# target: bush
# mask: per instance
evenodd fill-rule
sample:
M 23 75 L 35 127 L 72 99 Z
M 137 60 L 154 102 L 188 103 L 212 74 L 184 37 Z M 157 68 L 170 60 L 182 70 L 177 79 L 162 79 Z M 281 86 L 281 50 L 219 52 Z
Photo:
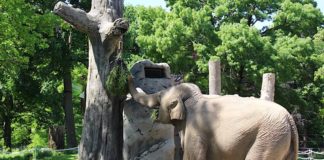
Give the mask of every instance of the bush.
M 53 156 L 42 159 L 45 160 L 77 160 L 77 154 L 70 154 L 58 152 L 56 152 Z
M 45 159 L 46 157 L 50 157 L 57 154 L 55 151 L 48 149 L 42 149 L 42 150 L 35 148 L 37 149 L 28 150 L 24 150 L 19 152 L 5 153 L 0 154 L 0 160 L 32 160 L 35 156 L 36 158 L 37 159 Z
M 27 151 L 23 151 L 19 153 L 2 154 L 0 154 L 0 160 L 32 160 L 33 156 L 32 152 Z
M 46 147 L 48 143 L 47 140 L 48 135 L 47 134 L 46 130 L 40 130 L 40 129 L 38 130 L 33 128 L 32 130 L 31 139 L 31 144 L 28 145 L 28 148 Z
M 36 159 L 42 159 L 46 157 L 50 157 L 54 155 L 55 154 L 53 150 L 48 149 L 44 150 L 41 150 L 35 149 L 34 153 L 33 151 L 34 155 L 35 157 L 36 155 Z

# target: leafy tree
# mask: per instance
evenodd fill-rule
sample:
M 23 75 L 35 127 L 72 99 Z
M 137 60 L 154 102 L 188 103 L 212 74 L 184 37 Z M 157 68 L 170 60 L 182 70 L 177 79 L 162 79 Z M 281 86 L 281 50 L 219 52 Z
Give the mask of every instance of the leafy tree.
M 137 54 L 145 58 L 149 58 L 154 61 L 162 61 L 170 64 L 175 73 L 186 74 L 192 71 L 197 72 L 205 68 L 205 63 L 209 60 L 204 57 L 213 54 L 214 42 L 217 41 L 215 34 L 214 28 L 211 22 L 211 9 L 207 6 L 198 11 L 190 8 L 184 8 L 179 5 L 175 5 L 173 11 L 169 13 L 160 8 L 127 7 L 125 17 L 128 18 L 137 17 L 130 26 L 130 32 L 125 36 L 130 36 L 126 40 L 125 50 L 129 53 L 133 51 L 132 48 L 136 49 Z M 200 76 L 191 74 L 186 77 L 195 79 Z M 201 57 L 198 62 L 198 57 Z
M 273 25 L 273 29 L 280 29 L 287 34 L 289 33 L 303 37 L 312 36 L 316 33 L 317 33 L 317 27 L 318 27 L 324 24 L 324 17 L 319 8 L 315 8 L 315 6 L 311 3 L 298 3 L 287 0 L 282 3 L 280 8 L 278 12 L 276 14 L 274 18 Z
M 246 19 L 249 26 L 253 26 L 258 21 L 262 22 L 266 20 L 271 20 L 271 15 L 273 14 L 279 9 L 281 0 L 266 1 L 260 0 L 236 0 L 232 1 L 226 0 L 219 0 L 216 2 L 215 11 L 215 18 L 218 23 L 229 22 L 234 22 L 239 23 L 242 19 Z
M 30 61 L 29 57 L 35 53 L 36 49 L 40 49 L 48 47 L 45 39 L 42 34 L 51 33 L 48 26 L 53 19 L 52 14 L 36 15 L 37 7 L 31 5 L 26 3 L 22 0 L 13 0 L 11 1 L 0 1 L 0 26 L 4 28 L 4 31 L 0 33 L 0 49 L 2 52 L 0 55 L 0 62 L 1 60 L 0 69 L 3 71 L 0 79 L 1 92 L 1 111 L 2 121 L 4 128 L 3 136 L 5 140 L 5 145 L 10 148 L 12 147 L 11 139 L 12 129 L 12 121 L 18 114 L 26 109 L 24 105 L 25 102 L 19 97 L 20 93 L 16 85 L 20 77 L 19 75 L 23 76 L 23 70 L 28 67 Z
M 274 52 L 269 37 L 262 37 L 257 29 L 253 27 L 249 27 L 247 21 L 243 19 L 240 23 L 225 24 L 221 25 L 220 29 L 217 33 L 222 42 L 215 50 L 216 52 L 216 56 L 218 56 L 223 64 L 223 83 L 226 90 L 225 92 L 232 94 L 237 93 L 244 96 L 254 95 L 258 95 L 261 86 L 260 81 L 262 78 L 262 74 L 273 70 L 273 62 L 270 57 Z
M 40 131 L 46 129 L 50 126 L 64 124 L 62 105 L 63 97 L 58 88 L 63 82 L 63 70 L 64 66 L 71 66 L 71 71 L 74 65 L 65 65 L 69 63 L 75 64 L 78 61 L 78 68 L 88 64 L 85 52 L 87 51 L 87 38 L 83 35 L 76 32 L 72 32 L 69 26 L 65 24 L 50 12 L 51 6 L 45 6 L 54 2 L 37 0 L 27 3 L 22 0 L 15 0 L 10 2 L 0 1 L 1 20 L 0 24 L 8 32 L 1 32 L 0 35 L 1 42 L 0 47 L 3 52 L 0 55 L 0 70 L 4 73 L 0 76 L 1 100 L 0 121 L 6 129 L 2 137 L 7 138 L 7 147 L 25 145 L 31 143 L 31 139 L 25 135 L 33 134 L 31 130 Z M 72 42 L 68 48 L 69 33 L 71 33 L 71 37 Z M 71 55 L 67 60 L 63 55 L 67 53 Z M 78 116 L 78 123 L 81 123 L 82 116 Z M 13 103 L 9 103 L 10 97 L 13 97 Z M 79 105 L 80 101 L 75 101 L 75 105 Z M 78 109 L 76 114 L 81 114 L 80 109 Z M 73 97 L 79 99 L 79 95 Z M 73 112 L 68 115 L 73 116 Z M 25 129 L 20 129 L 23 125 Z M 71 81 L 74 76 L 72 74 Z M 67 138 L 69 140 L 74 138 Z

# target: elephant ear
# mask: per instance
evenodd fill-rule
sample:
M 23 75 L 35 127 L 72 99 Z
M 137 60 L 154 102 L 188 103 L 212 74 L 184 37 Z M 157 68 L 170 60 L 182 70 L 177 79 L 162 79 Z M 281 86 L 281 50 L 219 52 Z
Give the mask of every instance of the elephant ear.
M 175 100 L 171 102 L 170 111 L 170 116 L 171 120 L 184 120 L 185 118 L 185 108 L 183 103 L 182 100 L 178 99 L 176 100 Z

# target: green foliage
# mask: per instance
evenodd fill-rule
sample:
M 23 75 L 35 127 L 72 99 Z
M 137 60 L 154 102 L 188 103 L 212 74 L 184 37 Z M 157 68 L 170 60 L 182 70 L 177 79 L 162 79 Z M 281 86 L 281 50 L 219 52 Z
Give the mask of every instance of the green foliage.
M 2 137 L 0 140 L 0 146 L 5 146 L 4 141 L 4 139 Z M 1 135 L 4 135 L 2 134 L 4 133 L 0 132 Z
M 223 77 L 224 87 L 227 88 L 227 92 L 232 94 L 237 93 L 248 96 L 260 90 L 260 80 L 263 73 L 268 72 L 273 70 L 273 62 L 269 57 L 274 51 L 270 42 L 270 37 L 262 37 L 257 29 L 253 27 L 249 27 L 245 20 L 242 20 L 241 23 L 234 23 L 224 24 L 220 26 L 220 29 L 217 33 L 222 42 L 222 44 L 215 48 L 216 56 L 220 57 L 224 70 Z M 247 83 L 242 83 L 243 80 Z
M 44 150 L 40 150 L 42 149 L 36 147 L 36 149 L 35 147 L 32 151 L 34 160 L 35 159 L 43 159 L 45 157 L 49 157 L 53 155 L 53 151 L 51 150 L 46 150 L 48 149 Z
M 273 55 L 272 58 L 276 60 L 276 69 L 279 73 L 278 74 L 278 78 L 284 81 L 301 79 L 303 77 L 307 77 L 311 68 L 312 63 L 310 59 L 310 57 L 314 52 L 314 46 L 312 41 L 311 38 L 299 38 L 296 36 L 291 37 L 289 36 L 282 36 L 278 37 L 276 42 L 273 47 L 277 50 L 277 55 Z M 314 75 L 309 75 L 312 76 Z
M 324 123 L 324 31 L 323 27 L 324 19 L 314 0 L 275 0 L 271 1 L 257 0 L 219 0 L 207 1 L 185 0 L 166 0 L 170 10 L 166 11 L 160 8 L 137 6 L 127 6 L 123 15 L 131 21 L 130 29 L 124 38 L 124 51 L 123 58 L 130 66 L 139 60 L 149 59 L 155 62 L 165 62 L 169 64 L 173 73 L 184 75 L 185 81 L 196 83 L 206 94 L 208 90 L 208 60 L 221 59 L 222 69 L 222 94 L 239 94 L 243 96 L 259 96 L 262 74 L 266 72 L 276 72 L 276 86 L 275 101 L 284 106 L 290 111 L 300 112 L 304 121 L 304 126 L 298 126 L 300 135 L 307 131 L 308 147 L 323 147 Z M 86 36 L 75 31 L 67 24 L 51 13 L 54 1 L 38 0 L 27 1 L 21 0 L 0 1 L 0 51 L 0 118 L 0 122 L 2 126 L 5 119 L 10 119 L 12 124 L 12 143 L 14 147 L 25 146 L 34 147 L 47 145 L 47 130 L 49 126 L 65 124 L 62 103 L 64 67 L 69 66 L 72 72 L 73 94 L 73 106 L 80 106 L 80 96 L 86 90 L 88 40 Z M 112 70 L 106 82 L 106 88 L 110 94 L 125 95 L 127 91 L 127 78 L 128 72 L 126 66 L 117 64 Z M 83 114 L 80 107 L 74 107 L 78 139 L 81 135 Z M 71 0 L 74 5 L 89 10 L 90 6 L 90 0 L 81 1 Z M 254 28 L 255 23 L 269 20 L 274 24 L 261 30 Z M 73 42 L 68 46 L 68 38 L 71 32 Z M 54 153 L 50 159 L 54 157 L 58 159 L 62 155 Z M 3 137 L 0 138 L 0 147 L 5 145 Z M 30 153 L 26 153 L 23 157 L 31 157 Z M 151 118 L 156 119 L 156 111 Z M 0 136 L 5 131 L 0 130 Z
M 12 143 L 13 147 L 25 146 L 29 144 L 31 146 L 47 146 L 47 138 L 46 134 L 49 126 L 64 124 L 64 120 L 62 103 L 63 99 L 61 94 L 57 90 L 62 83 L 63 69 L 70 61 L 72 68 L 76 70 L 73 74 L 73 95 L 75 106 L 80 106 L 80 93 L 85 91 L 86 68 L 87 62 L 87 39 L 84 35 L 72 30 L 70 26 L 52 13 L 54 1 L 35 0 L 31 1 L 17 0 L 12 0 L 8 1 L 0 0 L 0 25 L 4 30 L 0 34 L 0 70 L 2 73 L 0 77 L 0 123 L 3 124 L 3 118 L 11 119 L 12 126 Z M 66 53 L 63 49 L 67 48 L 67 41 L 70 30 L 72 35 L 72 41 L 70 55 L 68 58 L 64 57 Z M 79 107 L 76 107 L 75 112 L 78 116 L 77 123 L 82 124 L 82 113 Z M 87 8 L 84 4 L 90 2 L 87 0 L 81 2 L 80 6 Z M 13 105 L 8 105 L 11 96 L 13 99 Z M 37 126 L 31 125 L 37 122 Z M 3 137 L 1 136 L 1 140 L 3 143 Z
M 158 109 L 153 109 L 151 112 L 151 116 L 149 117 L 153 120 L 151 121 L 156 121 L 158 119 L 159 111 Z
M 317 27 L 318 27 L 324 24 L 324 17 L 320 10 L 320 9 L 314 7 L 313 4 L 309 3 L 304 4 L 296 2 L 295 3 L 289 0 L 285 0 L 281 5 L 281 7 L 274 18 L 274 27 L 280 29 L 282 29 L 284 32 L 293 34 L 304 37 L 309 36 L 311 36 L 317 33 Z
M 12 128 L 14 128 L 14 130 L 12 132 L 12 142 L 15 147 L 23 146 L 27 146 L 31 141 L 29 136 L 25 136 L 31 134 L 32 118 L 31 114 L 21 113 L 16 117 L 20 117 L 14 120 L 18 122 L 12 124 Z
M 77 154 L 68 154 L 56 153 L 56 154 L 50 157 L 45 157 L 44 160 L 77 160 Z
M 314 37 L 315 55 L 314 53 L 311 58 L 319 67 L 315 73 L 314 80 L 317 81 L 324 81 L 324 29 L 322 28 L 320 28 L 318 32 L 318 33 L 315 34 Z
M 47 140 L 48 136 L 46 130 L 44 129 L 39 129 L 37 126 L 37 124 L 34 124 L 34 128 L 33 126 L 31 132 L 32 132 L 30 136 L 31 136 L 31 142 L 28 146 L 28 148 L 33 148 L 46 147 L 48 143 Z
M 51 14 L 47 14 L 39 15 L 35 14 L 37 11 L 37 7 L 29 4 L 22 0 L 12 0 L 8 1 L 0 0 L 0 27 L 4 29 L 0 34 L 0 49 L 2 52 L 0 59 L 1 63 L 0 68 L 12 74 L 20 67 L 27 65 L 29 59 L 24 55 L 29 54 L 33 54 L 37 48 L 47 48 L 48 46 L 45 39 L 42 34 L 53 35 L 52 25 L 56 18 Z
M 282 0 L 274 0 L 270 1 L 258 0 L 217 0 L 216 2 L 217 6 L 214 11 L 216 20 L 219 21 L 218 23 L 228 22 L 233 23 L 238 23 L 243 19 L 247 19 L 248 25 L 250 26 L 254 25 L 257 21 L 262 21 L 271 19 L 271 14 L 275 13 L 278 9 Z
M 51 160 L 76 160 L 77 158 L 77 154 L 73 153 L 69 153 L 57 152 L 53 150 L 49 149 L 39 149 L 36 148 L 32 149 L 17 151 L 10 153 L 0 153 L 0 160 L 30 160 L 34 159 Z
M 109 76 L 107 77 L 106 86 L 107 91 L 111 94 L 115 96 L 123 96 L 127 94 L 128 92 L 128 75 L 130 75 L 129 71 L 128 71 L 127 67 L 121 59 L 117 59 L 113 67 L 110 72 Z
M 179 72 L 183 70 L 183 66 L 187 66 L 188 69 L 195 67 L 195 60 L 197 56 L 209 54 L 213 53 L 213 43 L 211 43 L 210 39 L 214 39 L 214 32 L 210 17 L 211 11 L 209 7 L 204 7 L 200 12 L 189 8 L 184 8 L 180 5 L 174 6 L 174 12 L 169 13 L 159 8 L 149 8 L 139 7 L 135 9 L 132 7 L 127 7 L 125 16 L 130 17 L 139 17 L 131 24 L 129 33 L 126 35 L 133 37 L 131 42 L 132 46 L 137 46 L 142 49 L 137 52 L 144 58 L 149 58 L 153 61 L 157 62 L 162 61 L 166 62 L 172 66 L 175 72 Z M 132 51 L 130 46 L 124 50 Z M 206 58 L 204 62 L 209 61 Z M 181 60 L 181 64 L 177 63 Z M 148 15 L 151 18 L 147 18 Z M 129 9 L 131 13 L 128 12 Z
M 33 156 L 33 154 L 29 151 L 25 150 L 27 151 L 22 151 L 19 153 L 4 154 L 0 154 L 0 160 L 31 160 Z

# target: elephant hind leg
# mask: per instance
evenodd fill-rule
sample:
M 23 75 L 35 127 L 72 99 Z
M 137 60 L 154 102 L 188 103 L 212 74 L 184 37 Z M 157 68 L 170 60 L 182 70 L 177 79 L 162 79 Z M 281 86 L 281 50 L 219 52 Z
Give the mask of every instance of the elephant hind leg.
M 257 139 L 252 146 L 246 156 L 245 160 L 285 160 L 288 152 L 289 151 L 290 135 L 289 136 L 285 136 L 281 138 L 274 141 L 275 140 L 270 138 L 272 137 L 269 137 L 265 139 Z

